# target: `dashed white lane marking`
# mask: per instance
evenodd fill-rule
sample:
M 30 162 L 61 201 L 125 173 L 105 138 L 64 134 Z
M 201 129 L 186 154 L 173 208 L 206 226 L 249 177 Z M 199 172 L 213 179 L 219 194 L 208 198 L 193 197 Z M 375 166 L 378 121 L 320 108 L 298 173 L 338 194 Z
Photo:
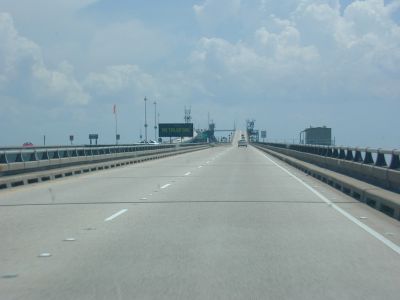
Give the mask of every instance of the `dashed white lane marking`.
M 201 166 L 198 167 L 199 169 L 203 167 Z
M 41 253 L 37 256 L 42 258 L 45 257 L 51 257 L 52 256 L 51 253 L 50 253 L 44 252 L 46 253 Z
M 268 157 L 269 156 L 264 155 L 268 160 L 285 172 L 300 183 L 326 203 L 352 222 L 360 227 L 374 237 L 390 248 L 398 254 L 400 254 L 400 247 L 377 232 L 365 224 L 359 221 L 358 219 L 339 207 L 317 191 L 312 187 L 283 167 L 281 166 L 273 160 Z
M 162 186 L 161 185 L 161 189 L 164 189 L 171 185 L 172 184 L 166 184 Z
M 105 222 L 110 221 L 124 213 L 129 209 L 123 209 L 118 212 L 112 215 L 104 220 Z
M 62 241 L 68 242 L 72 242 L 77 240 L 76 239 L 72 237 L 68 237 L 70 238 L 66 238 Z
M 187 176 L 191 174 L 191 173 L 192 172 L 188 172 L 183 175 Z

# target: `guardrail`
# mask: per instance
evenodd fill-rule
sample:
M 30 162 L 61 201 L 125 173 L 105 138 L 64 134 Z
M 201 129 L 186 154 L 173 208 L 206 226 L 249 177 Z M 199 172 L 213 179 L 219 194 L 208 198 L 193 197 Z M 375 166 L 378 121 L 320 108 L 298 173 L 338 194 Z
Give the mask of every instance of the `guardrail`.
M 390 150 L 363 148 L 342 147 L 328 146 L 304 145 L 288 144 L 266 143 L 255 143 L 260 146 L 268 148 L 272 150 L 316 165 L 342 174 L 350 176 L 369 183 L 395 192 L 400 193 L 400 172 L 399 157 L 400 151 L 396 150 Z M 390 164 L 386 162 L 390 160 Z
M 99 146 L 83 146 L 73 147 L 74 146 L 59 147 L 16 148 L 0 151 L 0 175 L 10 175 L 37 170 L 62 167 L 70 165 L 91 163 L 109 160 L 122 159 L 130 157 L 138 157 L 149 154 L 151 152 L 156 153 L 171 151 L 182 148 L 198 146 L 203 144 L 162 144 L 158 145 L 115 145 L 109 146 L 105 145 Z
M 34 184 L 38 183 L 86 173 L 101 170 L 109 169 L 150 160 L 157 159 L 180 154 L 196 151 L 208 148 L 209 144 L 192 144 L 183 146 L 172 145 L 172 147 L 152 147 L 152 150 L 146 151 L 140 155 L 133 155 L 121 157 L 112 157 L 108 159 L 100 161 L 90 161 L 85 163 L 69 165 L 60 164 L 55 168 L 46 168 L 42 170 L 37 169 L 31 170 L 22 174 L 8 174 L 8 176 L 0 176 L 0 190 L 3 189 L 18 187 L 18 186 Z
M 259 143 L 266 145 L 281 148 L 289 149 L 301 152 L 313 154 L 326 157 L 341 159 L 358 163 L 371 165 L 390 169 L 399 170 L 400 168 L 400 162 L 399 158 L 400 154 L 400 150 L 395 149 L 393 150 L 366 148 L 335 146 L 311 145 L 292 144 L 272 143 Z M 390 163 L 387 162 L 387 156 L 390 156 Z
M 400 220 L 400 194 L 386 190 L 376 186 L 343 174 L 320 167 L 312 163 L 306 162 L 302 159 L 295 158 L 293 155 L 284 154 L 283 151 L 294 151 L 265 145 L 261 143 L 256 143 L 255 146 L 261 150 L 274 156 L 299 169 L 309 175 L 319 180 L 364 203 L 396 219 Z

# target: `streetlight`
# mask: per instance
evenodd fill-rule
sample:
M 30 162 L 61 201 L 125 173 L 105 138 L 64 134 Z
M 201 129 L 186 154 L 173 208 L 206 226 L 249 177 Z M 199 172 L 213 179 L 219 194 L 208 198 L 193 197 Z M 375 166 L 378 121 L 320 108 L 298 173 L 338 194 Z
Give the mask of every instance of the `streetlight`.
M 154 127 L 155 141 L 157 141 L 157 117 L 156 119 L 157 115 L 157 104 L 155 100 L 154 103 Z
M 145 142 L 147 142 L 147 126 L 148 128 L 147 119 L 147 99 L 146 97 L 144 98 L 145 104 L 145 125 L 144 123 L 145 131 Z

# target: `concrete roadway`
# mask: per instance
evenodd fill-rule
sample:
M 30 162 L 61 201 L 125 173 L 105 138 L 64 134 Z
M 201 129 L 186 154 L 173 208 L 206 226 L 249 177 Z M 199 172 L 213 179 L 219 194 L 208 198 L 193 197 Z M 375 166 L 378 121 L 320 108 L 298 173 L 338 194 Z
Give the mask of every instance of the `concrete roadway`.
M 400 299 L 400 223 L 313 179 L 252 147 L 239 149 L 234 146 L 215 148 L 150 162 L 0 192 L 0 299 L 348 299 Z M 50 253 L 50 257 L 38 257 L 44 253 Z M 341 208 L 350 214 L 345 216 Z

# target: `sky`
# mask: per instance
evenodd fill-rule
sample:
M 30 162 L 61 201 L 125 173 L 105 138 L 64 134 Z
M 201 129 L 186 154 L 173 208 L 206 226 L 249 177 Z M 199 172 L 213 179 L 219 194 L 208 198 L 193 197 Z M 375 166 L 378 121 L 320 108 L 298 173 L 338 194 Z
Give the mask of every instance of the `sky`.
M 99 143 L 113 143 L 115 139 L 115 122 L 112 105 L 117 105 L 118 129 L 122 143 L 138 142 L 140 133 L 144 134 L 144 97 L 147 97 L 148 138 L 154 137 L 154 101 L 160 116 L 160 122 L 184 122 L 184 107 L 190 108 L 195 128 L 207 128 L 209 114 L 218 129 L 245 128 L 246 119 L 256 119 L 255 128 L 266 130 L 270 141 L 297 142 L 300 131 L 311 126 L 331 126 L 337 145 L 384 148 L 400 148 L 400 1 L 367 0 L 363 1 L 340 0 L 168 0 L 118 0 L 0 0 L 0 145 L 20 145 L 27 141 L 41 146 L 45 134 L 47 145 L 69 144 L 69 135 L 74 135 L 76 144 L 88 143 L 88 133 L 99 133 Z

